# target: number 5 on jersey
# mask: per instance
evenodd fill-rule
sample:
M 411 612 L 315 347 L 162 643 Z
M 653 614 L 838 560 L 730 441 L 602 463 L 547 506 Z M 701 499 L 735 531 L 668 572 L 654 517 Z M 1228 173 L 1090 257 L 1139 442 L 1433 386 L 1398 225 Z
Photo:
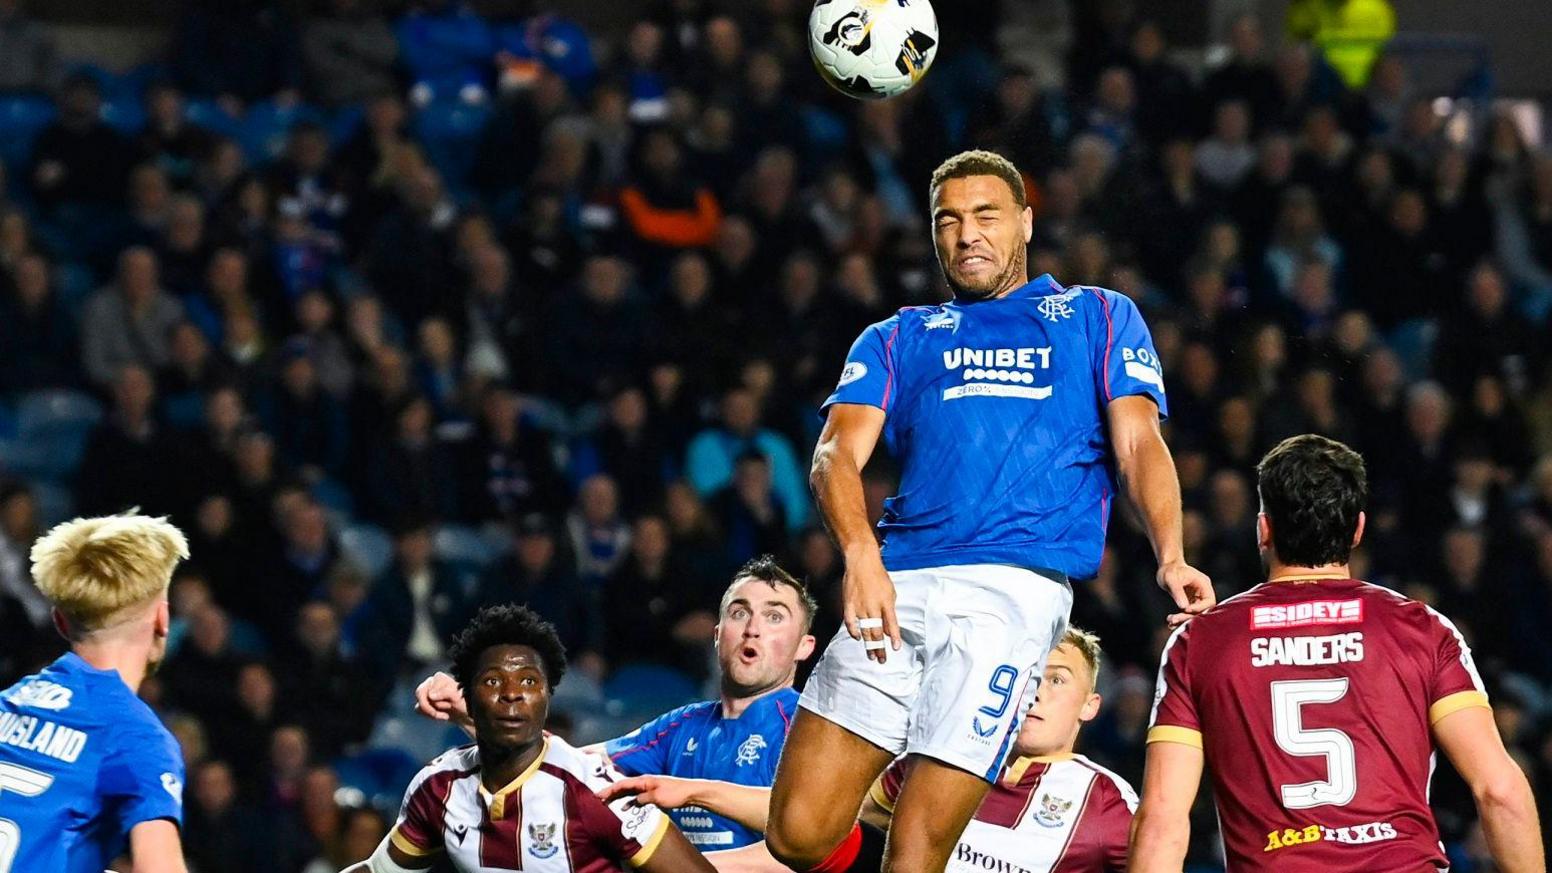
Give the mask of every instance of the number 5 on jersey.
M 1302 710 L 1305 705 L 1335 703 L 1346 695 L 1350 681 L 1345 678 L 1272 681 L 1271 687 L 1274 733 L 1277 746 L 1288 754 L 1299 757 L 1323 756 L 1328 770 L 1328 780 L 1282 785 L 1280 789 L 1283 807 L 1292 810 L 1327 805 L 1342 806 L 1352 801 L 1357 793 L 1357 766 L 1353 742 L 1347 734 L 1335 728 L 1308 728 L 1304 727 Z

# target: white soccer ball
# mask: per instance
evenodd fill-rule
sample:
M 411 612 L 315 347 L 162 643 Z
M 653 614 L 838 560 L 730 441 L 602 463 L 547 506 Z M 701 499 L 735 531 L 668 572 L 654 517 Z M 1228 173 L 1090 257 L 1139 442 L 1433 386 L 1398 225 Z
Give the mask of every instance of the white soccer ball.
M 880 99 L 904 93 L 924 76 L 934 60 L 939 39 L 938 24 L 929 0 L 817 0 L 809 18 L 809 45 L 815 66 L 828 84 L 851 98 Z

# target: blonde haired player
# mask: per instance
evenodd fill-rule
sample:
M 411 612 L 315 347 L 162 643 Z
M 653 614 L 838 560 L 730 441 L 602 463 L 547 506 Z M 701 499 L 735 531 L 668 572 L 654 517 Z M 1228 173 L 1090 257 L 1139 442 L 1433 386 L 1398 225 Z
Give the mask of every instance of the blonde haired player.
M 128 848 L 135 873 L 184 873 L 180 836 L 184 768 L 178 744 L 136 692 L 142 682 L 163 661 L 170 622 L 167 592 L 174 567 L 189 554 L 183 532 L 163 519 L 130 514 L 78 519 L 56 526 L 34 544 L 31 553 L 33 581 L 52 604 L 55 626 L 70 643 L 72 651 L 0 693 L 0 873 L 47 870 L 59 873 L 98 873 Z

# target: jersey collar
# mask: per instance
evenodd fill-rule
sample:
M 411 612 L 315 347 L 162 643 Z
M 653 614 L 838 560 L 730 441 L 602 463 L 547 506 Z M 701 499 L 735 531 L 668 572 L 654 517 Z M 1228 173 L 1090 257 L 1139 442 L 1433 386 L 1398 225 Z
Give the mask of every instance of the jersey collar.
M 1021 286 L 1011 291 L 998 300 L 1027 299 L 1034 299 L 1065 292 L 1065 288 L 1061 285 L 1049 274 L 1042 274 Z M 965 306 L 969 304 L 956 298 L 946 304 L 953 306 Z M 995 301 L 975 301 L 978 303 Z
M 544 745 L 540 753 L 526 769 L 505 786 L 494 793 L 490 792 L 484 787 L 483 782 L 478 783 L 479 794 L 486 803 L 492 820 L 501 820 L 504 816 L 507 798 L 520 789 L 539 769 L 548 754 L 548 736 L 542 740 Z

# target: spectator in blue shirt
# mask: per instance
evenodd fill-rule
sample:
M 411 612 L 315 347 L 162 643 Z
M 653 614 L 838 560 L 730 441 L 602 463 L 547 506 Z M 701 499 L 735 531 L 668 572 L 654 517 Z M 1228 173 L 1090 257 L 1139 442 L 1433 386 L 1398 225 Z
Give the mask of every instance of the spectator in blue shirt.
M 737 458 L 747 450 L 758 451 L 770 462 L 772 486 L 786 516 L 787 531 L 800 530 L 809 519 L 810 507 L 806 480 L 790 440 L 775 431 L 760 426 L 760 412 L 753 396 L 746 388 L 736 388 L 724 394 L 721 406 L 721 425 L 701 431 L 690 443 L 687 451 L 686 470 L 690 482 L 703 497 L 711 496 L 732 482 Z

